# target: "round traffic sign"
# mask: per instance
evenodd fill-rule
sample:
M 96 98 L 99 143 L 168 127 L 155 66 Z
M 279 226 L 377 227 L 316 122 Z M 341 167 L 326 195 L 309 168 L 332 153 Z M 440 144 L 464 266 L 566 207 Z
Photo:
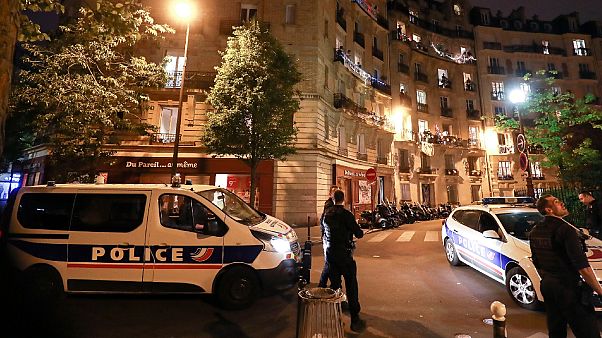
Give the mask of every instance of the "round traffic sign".
M 528 166 L 528 156 L 524 153 L 521 152 L 519 158 L 519 162 L 520 168 L 522 171 L 526 171 Z
M 522 134 L 518 134 L 517 139 L 517 143 L 516 145 L 519 152 L 524 153 L 526 148 L 526 140 L 524 135 Z
M 376 171 L 374 168 L 370 168 L 366 170 L 366 179 L 370 182 L 374 182 L 376 179 Z

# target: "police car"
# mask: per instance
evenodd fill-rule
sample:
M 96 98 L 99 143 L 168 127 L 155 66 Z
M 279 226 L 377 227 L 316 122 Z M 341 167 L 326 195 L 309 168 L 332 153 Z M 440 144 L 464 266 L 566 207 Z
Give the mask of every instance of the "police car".
M 543 217 L 534 206 L 535 201 L 531 198 L 500 197 L 484 198 L 480 205 L 461 206 L 455 209 L 442 225 L 442 240 L 447 260 L 453 266 L 465 264 L 505 285 L 509 294 L 521 307 L 532 310 L 540 308 L 543 300 L 540 290 L 540 277 L 532 263 L 530 249 L 528 241 L 528 234 L 534 225 L 540 221 Z M 598 276 L 602 276 L 602 241 L 592 238 L 587 241 L 588 250 L 587 255 L 590 264 Z
M 224 308 L 243 308 L 249 306 L 262 291 L 284 289 L 295 285 L 297 280 L 300 249 L 295 231 L 282 221 L 253 209 L 237 196 L 226 189 L 205 185 L 185 185 L 173 187 L 165 185 L 101 184 L 75 184 L 55 185 L 51 183 L 46 186 L 23 187 L 11 195 L 2 220 L 2 246 L 11 264 L 18 272 L 21 284 L 32 298 L 54 296 L 67 293 L 214 293 Z

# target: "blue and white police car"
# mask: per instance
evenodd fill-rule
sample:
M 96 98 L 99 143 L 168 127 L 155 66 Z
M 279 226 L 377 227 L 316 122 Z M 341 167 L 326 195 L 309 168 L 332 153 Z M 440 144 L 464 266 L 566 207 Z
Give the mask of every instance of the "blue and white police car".
M 465 264 L 505 285 L 509 294 L 521 307 L 532 310 L 540 308 L 543 300 L 540 290 L 540 277 L 532 263 L 530 249 L 528 241 L 528 234 L 534 225 L 543 218 L 534 206 L 534 200 L 529 198 L 503 197 L 484 198 L 482 204 L 458 207 L 451 214 L 442 224 L 442 240 L 447 260 L 453 266 Z M 602 276 L 602 241 L 592 238 L 587 241 L 588 250 L 587 255 L 590 264 L 598 276 Z

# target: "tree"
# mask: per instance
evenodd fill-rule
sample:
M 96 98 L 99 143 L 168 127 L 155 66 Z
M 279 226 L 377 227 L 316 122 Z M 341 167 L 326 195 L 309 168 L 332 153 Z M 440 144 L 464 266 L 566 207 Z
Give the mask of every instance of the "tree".
M 64 9 L 58 0 L 10 0 L 0 2 L 0 31 L 3 32 L 0 36 L 0 43 L 3 47 L 0 53 L 0 155 L 3 155 L 4 145 L 5 125 L 8 113 L 10 86 L 12 82 L 13 68 L 13 59 L 16 42 L 48 40 L 48 35 L 40 31 L 40 26 L 32 22 L 25 14 L 27 12 L 60 12 Z
M 222 64 L 216 68 L 217 72 L 215 83 L 209 95 L 209 100 L 214 108 L 213 112 L 208 114 L 208 120 L 202 140 L 208 151 L 213 153 L 217 156 L 232 155 L 242 160 L 251 168 L 251 206 L 254 206 L 257 168 L 261 160 L 272 159 L 284 160 L 286 156 L 295 153 L 294 143 L 297 131 L 293 119 L 294 114 L 299 108 L 299 100 L 295 98 L 295 85 L 302 79 L 294 59 L 286 53 L 280 44 L 261 23 L 253 21 L 235 29 L 233 35 L 228 39 L 227 48 L 222 54 Z
M 553 87 L 555 81 L 552 73 L 545 71 L 538 71 L 533 77 L 529 76 L 525 78 L 536 89 L 529 97 L 525 104 L 525 111 L 535 116 L 533 128 L 526 128 L 525 132 L 529 145 L 542 147 L 546 158 L 541 164 L 546 167 L 555 167 L 559 169 L 560 176 L 563 181 L 573 185 L 585 187 L 595 187 L 600 185 L 600 178 L 602 174 L 602 108 L 593 104 L 597 98 L 590 94 L 578 99 L 572 92 L 568 91 L 561 93 L 556 92 Z M 502 118 L 498 120 L 498 125 L 509 127 L 518 126 L 507 119 Z
M 141 122 L 140 115 L 147 97 L 142 90 L 148 87 L 158 87 L 166 83 L 166 75 L 161 65 L 147 62 L 145 58 L 134 56 L 134 46 L 143 40 L 156 38 L 173 31 L 169 26 L 155 24 L 148 11 L 136 0 L 119 3 L 108 0 L 98 0 L 94 9 L 80 8 L 80 16 L 73 22 L 60 27 L 57 36 L 47 44 L 24 44 L 27 55 L 23 60 L 24 68 L 19 75 L 19 82 L 12 97 L 11 107 L 15 114 L 25 111 L 34 111 L 35 118 L 32 123 L 36 142 L 46 144 L 49 149 L 49 160 L 56 170 L 54 180 L 65 181 L 70 173 L 75 173 L 76 177 L 94 177 L 96 167 L 109 159 L 114 152 L 106 146 L 115 142 L 122 134 L 130 132 L 143 134 L 152 127 Z

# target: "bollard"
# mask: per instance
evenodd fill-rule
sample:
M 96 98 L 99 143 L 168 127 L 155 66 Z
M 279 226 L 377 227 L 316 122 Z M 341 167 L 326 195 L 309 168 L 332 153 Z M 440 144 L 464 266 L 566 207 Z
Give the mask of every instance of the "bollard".
M 490 309 L 492 313 L 493 325 L 493 338 L 507 338 L 506 324 L 506 320 L 505 316 L 506 312 L 506 308 L 504 304 L 498 301 L 495 301 L 491 303 Z

